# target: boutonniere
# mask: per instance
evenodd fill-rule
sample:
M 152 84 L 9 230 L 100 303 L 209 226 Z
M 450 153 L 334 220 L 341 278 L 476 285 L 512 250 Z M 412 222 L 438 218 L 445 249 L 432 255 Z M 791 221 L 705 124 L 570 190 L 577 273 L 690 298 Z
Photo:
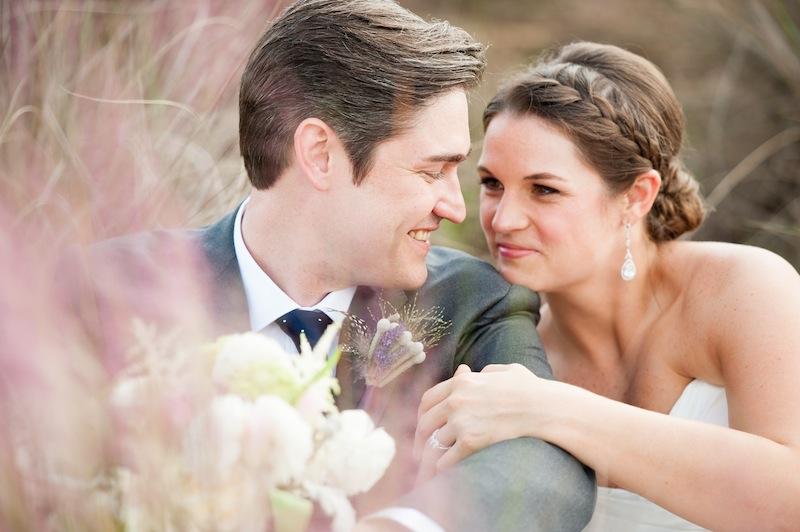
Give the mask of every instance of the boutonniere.
M 350 344 L 343 346 L 342 351 L 351 354 L 354 368 L 369 386 L 383 387 L 413 365 L 423 362 L 426 357 L 426 351 L 435 347 L 448 330 L 451 324 L 444 316 L 443 308 L 436 306 L 424 309 L 418 308 L 416 298 L 398 308 L 383 299 L 379 300 L 381 318 L 372 317 L 375 324 L 374 328 L 369 327 L 365 321 L 355 316 L 348 316 L 353 332 Z

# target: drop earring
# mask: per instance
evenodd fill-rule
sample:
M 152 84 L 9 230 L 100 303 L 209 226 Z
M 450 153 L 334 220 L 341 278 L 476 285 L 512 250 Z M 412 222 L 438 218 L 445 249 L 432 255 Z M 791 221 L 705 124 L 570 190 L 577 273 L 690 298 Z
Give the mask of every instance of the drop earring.
M 631 250 L 631 224 L 627 221 L 625 224 L 625 249 L 626 247 L 625 257 L 620 271 L 620 275 L 623 280 L 627 282 L 632 280 L 636 277 L 637 271 Z

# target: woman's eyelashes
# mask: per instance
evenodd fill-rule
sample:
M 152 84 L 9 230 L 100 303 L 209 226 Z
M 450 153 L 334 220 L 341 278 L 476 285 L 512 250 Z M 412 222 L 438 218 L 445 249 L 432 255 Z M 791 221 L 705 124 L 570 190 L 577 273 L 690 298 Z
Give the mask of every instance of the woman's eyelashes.
M 541 196 L 549 196 L 559 194 L 559 190 L 553 188 L 545 185 L 539 184 L 533 184 L 532 188 L 534 194 Z
M 480 186 L 488 191 L 498 191 L 503 189 L 502 185 L 499 180 L 491 176 L 480 176 Z
M 536 196 L 544 197 L 545 196 L 554 196 L 560 194 L 559 190 L 549 186 L 538 183 L 531 183 L 530 186 L 531 193 Z M 488 192 L 498 192 L 503 190 L 503 185 L 497 178 L 490 176 L 482 176 L 480 179 L 480 185 Z

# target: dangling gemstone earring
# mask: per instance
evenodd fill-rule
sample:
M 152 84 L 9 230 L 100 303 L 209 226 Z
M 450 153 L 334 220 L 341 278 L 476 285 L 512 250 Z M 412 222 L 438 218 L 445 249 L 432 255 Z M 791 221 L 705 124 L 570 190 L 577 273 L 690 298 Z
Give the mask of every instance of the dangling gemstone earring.
M 636 266 L 631 251 L 631 224 L 627 221 L 625 224 L 625 243 L 626 251 L 624 260 L 620 272 L 621 278 L 625 281 L 631 281 L 636 277 L 637 271 Z

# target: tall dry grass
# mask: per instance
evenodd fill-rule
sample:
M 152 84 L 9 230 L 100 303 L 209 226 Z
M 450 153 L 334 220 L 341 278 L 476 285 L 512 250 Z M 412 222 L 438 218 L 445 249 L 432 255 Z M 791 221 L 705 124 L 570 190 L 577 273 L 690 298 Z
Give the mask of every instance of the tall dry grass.
M 740 211 L 743 230 L 749 233 L 742 240 L 747 243 L 771 247 L 794 262 L 796 268 L 800 262 L 800 142 L 800 8 L 796 3 L 780 0 L 763 2 L 749 0 L 736 8 L 721 2 L 710 2 L 704 8 L 719 17 L 733 37 L 734 47 L 728 60 L 714 103 L 710 128 L 718 142 L 724 141 L 725 125 L 734 111 L 730 105 L 730 92 L 743 90 L 740 84 L 747 81 L 742 71 L 748 58 L 762 66 L 761 76 L 768 76 L 777 88 L 773 101 L 763 100 L 763 107 L 766 112 L 773 106 L 780 115 L 771 129 L 760 132 L 760 142 L 741 156 L 735 165 L 725 170 L 706 195 L 709 206 L 720 213 L 729 213 L 733 210 L 726 203 Z
M 244 184 L 238 152 L 236 91 L 242 65 L 261 31 L 280 6 L 277 1 L 243 2 L 200 0 L 188 2 L 107 0 L 103 1 L 18 1 L 0 4 L 0 23 L 3 52 L 0 61 L 0 101 L 3 107 L 0 128 L 1 207 L 12 214 L 15 228 L 36 225 L 45 229 L 46 238 L 61 241 L 75 237 L 84 242 L 151 227 L 207 222 L 242 195 Z
M 198 0 L 192 2 L 101 0 L 93 1 L 0 1 L 0 294 L 0 530 L 118 530 L 109 501 L 88 496 L 114 452 L 114 420 L 107 409 L 108 367 L 95 339 L 94 320 L 77 310 L 84 305 L 96 315 L 102 311 L 91 301 L 75 301 L 69 293 L 77 281 L 66 272 L 65 252 L 73 246 L 145 229 L 203 224 L 234 204 L 243 194 L 245 183 L 238 154 L 236 96 L 239 74 L 255 40 L 280 6 L 277 1 L 245 2 Z M 188 275 L 182 283 L 164 282 L 164 300 L 175 315 L 193 315 L 199 290 Z M 137 286 L 117 277 L 119 302 Z M 164 266 L 174 272 L 182 269 L 180 262 Z

